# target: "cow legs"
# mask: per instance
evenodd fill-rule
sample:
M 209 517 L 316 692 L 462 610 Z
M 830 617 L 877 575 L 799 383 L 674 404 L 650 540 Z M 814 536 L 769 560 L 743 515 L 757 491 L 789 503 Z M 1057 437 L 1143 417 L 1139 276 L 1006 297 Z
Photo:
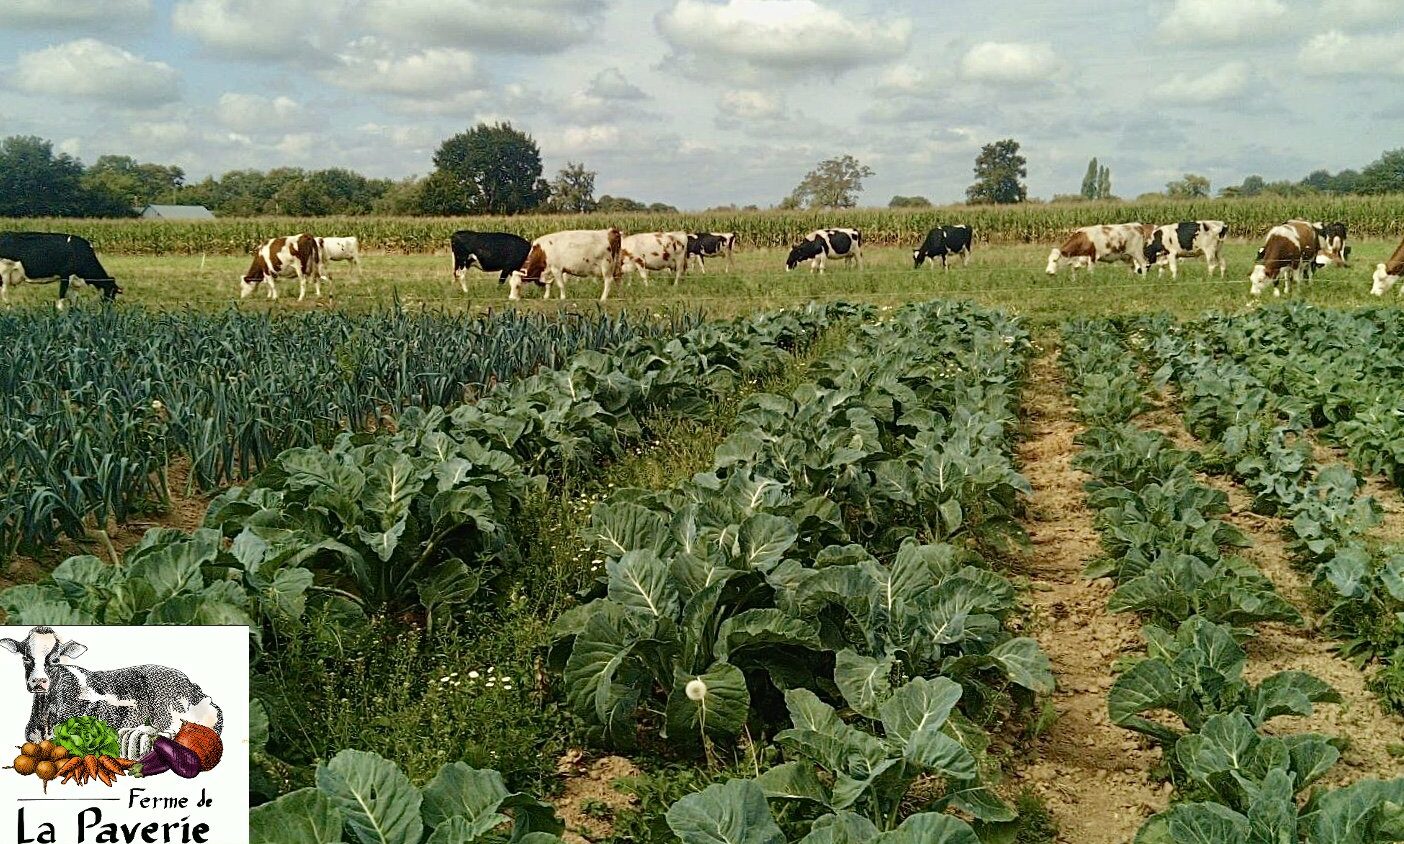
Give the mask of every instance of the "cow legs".
M 968 267 L 971 259 L 972 252 L 971 248 L 967 246 L 967 248 L 963 250 L 963 266 Z
M 1173 251 L 1168 253 L 1168 263 L 1172 280 L 1178 280 L 1178 259 Z
M 856 253 L 857 263 L 859 271 L 863 271 L 864 266 L 861 248 L 857 248 Z
M 600 301 L 602 302 L 608 299 L 613 279 L 613 275 L 611 268 L 607 267 L 602 270 L 602 278 L 603 286 Z M 639 272 L 644 273 L 641 267 Z M 646 273 L 644 276 L 646 281 Z

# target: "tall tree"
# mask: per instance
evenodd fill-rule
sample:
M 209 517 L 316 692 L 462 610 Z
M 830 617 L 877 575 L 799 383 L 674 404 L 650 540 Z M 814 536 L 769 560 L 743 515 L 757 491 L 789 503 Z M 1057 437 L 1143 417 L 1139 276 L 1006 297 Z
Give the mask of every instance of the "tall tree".
M 1097 194 L 1099 171 L 1098 159 L 1094 156 L 1089 162 L 1087 169 L 1081 184 L 1080 195 L 1087 199 L 1097 199 Z
M 1380 158 L 1366 166 L 1360 171 L 1354 187 L 1356 192 L 1374 194 L 1404 192 L 1404 148 L 1384 152 Z
M 1027 189 L 1021 180 L 1027 177 L 1026 159 L 1019 153 L 1020 145 L 1014 139 L 1007 139 L 985 145 L 976 160 L 974 171 L 977 181 L 967 189 L 967 200 L 972 203 L 1013 204 L 1027 200 Z
M 1182 179 L 1169 182 L 1166 186 L 1166 194 L 1173 198 L 1194 198 L 1209 197 L 1211 185 L 1209 178 L 1200 175 L 1186 173 Z
M 567 162 L 550 184 L 550 203 L 552 210 L 564 213 L 583 213 L 595 210 L 597 205 L 594 195 L 596 172 L 585 169 L 583 163 Z
M 180 167 L 138 162 L 130 156 L 114 155 L 103 155 L 83 173 L 82 184 L 86 189 L 111 197 L 113 201 L 135 209 L 163 198 L 168 198 L 184 184 L 184 171 Z
M 1108 166 L 1102 165 L 1099 170 L 1097 175 L 1095 193 L 1097 199 L 1108 199 L 1112 197 L 1110 171 Z
M 78 159 L 65 153 L 54 154 L 51 142 L 35 136 L 12 136 L 0 141 L 0 217 L 65 216 L 118 216 L 132 213 L 122 204 L 115 203 L 111 196 L 89 190 L 82 183 L 83 165 Z
M 441 214 L 517 214 L 535 209 L 549 197 L 549 187 L 542 177 L 542 166 L 539 148 L 530 135 L 515 129 L 508 123 L 480 123 L 469 131 L 455 135 L 442 143 L 432 159 L 437 170 L 426 179 L 423 194 L 427 212 Z
M 846 154 L 838 157 L 824 160 L 808 173 L 790 195 L 795 205 L 811 208 L 851 208 L 857 204 L 857 196 L 862 190 L 862 179 L 874 176 L 874 171 L 851 155 Z

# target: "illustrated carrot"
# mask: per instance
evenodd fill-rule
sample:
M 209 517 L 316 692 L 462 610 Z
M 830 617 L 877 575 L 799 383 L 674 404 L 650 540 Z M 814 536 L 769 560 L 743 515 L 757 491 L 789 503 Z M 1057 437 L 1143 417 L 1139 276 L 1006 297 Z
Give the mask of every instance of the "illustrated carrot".
M 115 758 L 104 756 L 98 757 L 98 763 L 102 769 L 114 777 L 122 775 L 123 770 L 116 762 Z
M 82 764 L 82 757 L 73 756 L 64 760 L 58 770 L 59 776 L 66 776 Z
M 97 776 L 106 786 L 112 786 L 115 779 L 113 775 L 104 768 L 98 768 Z
M 115 758 L 114 761 L 123 771 L 129 770 L 136 762 L 136 760 L 121 758 Z
M 91 754 L 84 757 L 84 766 L 87 772 L 87 779 L 91 779 L 97 776 L 98 768 L 97 758 Z

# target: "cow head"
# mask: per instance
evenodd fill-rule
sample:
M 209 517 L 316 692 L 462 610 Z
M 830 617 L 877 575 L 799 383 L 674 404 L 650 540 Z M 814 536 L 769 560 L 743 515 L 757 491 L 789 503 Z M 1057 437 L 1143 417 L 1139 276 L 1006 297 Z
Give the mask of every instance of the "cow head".
M 1164 232 L 1157 229 L 1149 240 L 1144 248 L 1144 256 L 1148 264 L 1154 264 L 1161 254 L 1168 253 L 1164 240 Z
M 1251 289 L 1251 295 L 1256 296 L 1260 296 L 1267 287 L 1270 282 L 1275 283 L 1275 279 L 1269 277 L 1265 265 L 1260 263 L 1255 265 L 1250 275 Z
M 1388 273 L 1387 268 L 1385 263 L 1378 263 L 1373 275 L 1371 293 L 1376 296 L 1382 296 L 1392 288 L 1399 278 Z
M 117 296 L 124 292 L 115 279 L 92 279 L 87 282 L 101 291 L 101 297 L 103 301 L 109 303 L 114 302 Z
M 1051 276 L 1056 275 L 1058 268 L 1059 262 L 1062 256 L 1061 250 L 1054 248 L 1050 252 L 1046 269 L 1046 273 Z
M 786 271 L 793 270 L 799 263 L 816 257 L 824 251 L 824 245 L 816 238 L 805 240 L 791 249 L 786 261 Z
M 54 683 L 52 673 L 57 669 L 61 657 L 76 658 L 86 652 L 87 647 L 74 641 L 63 642 L 52 628 L 41 626 L 32 629 L 24 640 L 0 639 L 0 647 L 20 656 L 25 672 L 27 690 L 34 694 L 46 694 Z
M 914 269 L 919 269 L 925 261 L 925 255 L 921 249 L 913 250 L 914 265 Z

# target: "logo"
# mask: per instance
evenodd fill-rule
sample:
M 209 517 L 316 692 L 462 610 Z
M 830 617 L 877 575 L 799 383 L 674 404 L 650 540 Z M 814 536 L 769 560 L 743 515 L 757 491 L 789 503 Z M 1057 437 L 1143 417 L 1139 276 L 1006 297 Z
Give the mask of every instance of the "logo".
M 248 844 L 248 628 L 232 626 L 0 627 L 0 748 L 15 747 L 14 757 L 0 752 L 0 822 L 0 840 L 31 844 Z

